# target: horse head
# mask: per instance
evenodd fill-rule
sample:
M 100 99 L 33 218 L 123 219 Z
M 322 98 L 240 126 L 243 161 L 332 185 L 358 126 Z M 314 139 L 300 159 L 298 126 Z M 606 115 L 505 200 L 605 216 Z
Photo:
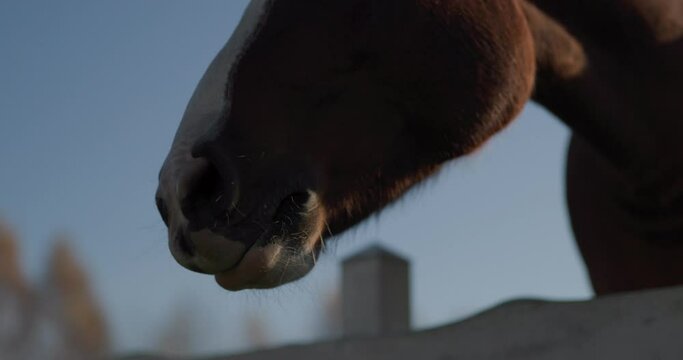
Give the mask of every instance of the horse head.
M 220 285 L 227 289 L 268 288 L 300 278 L 313 267 L 327 236 L 341 233 L 396 200 L 410 188 L 437 171 L 443 163 L 473 151 L 516 116 L 532 92 L 536 62 L 531 33 L 521 6 L 516 1 L 434 0 L 253 0 L 234 34 L 209 67 L 191 99 L 161 172 L 156 202 L 168 229 L 171 252 L 177 261 L 188 269 L 215 275 Z

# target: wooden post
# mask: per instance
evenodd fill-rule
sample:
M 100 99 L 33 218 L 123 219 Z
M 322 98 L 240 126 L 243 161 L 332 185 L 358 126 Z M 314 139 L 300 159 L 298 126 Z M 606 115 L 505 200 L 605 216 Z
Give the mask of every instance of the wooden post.
M 410 331 L 410 301 L 409 262 L 404 258 L 395 254 L 380 246 L 375 245 L 348 258 L 343 261 L 342 289 L 343 311 L 343 331 L 345 337 L 370 336 L 404 333 Z

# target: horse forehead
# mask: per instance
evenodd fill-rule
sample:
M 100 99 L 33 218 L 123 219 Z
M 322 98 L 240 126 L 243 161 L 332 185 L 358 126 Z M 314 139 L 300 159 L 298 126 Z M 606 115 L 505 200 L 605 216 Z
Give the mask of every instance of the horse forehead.
M 174 145 L 189 144 L 216 126 L 222 114 L 230 108 L 229 88 L 230 74 L 243 53 L 245 52 L 264 24 L 269 11 L 277 0 L 252 0 L 247 7 L 238 25 L 227 43 L 218 53 L 205 72 L 198 84 L 187 106 L 174 140 Z

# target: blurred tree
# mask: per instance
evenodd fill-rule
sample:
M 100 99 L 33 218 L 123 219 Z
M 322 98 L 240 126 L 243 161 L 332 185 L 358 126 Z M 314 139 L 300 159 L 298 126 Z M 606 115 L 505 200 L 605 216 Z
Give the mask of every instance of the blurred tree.
M 61 334 L 62 350 L 66 351 L 65 358 L 75 359 L 80 358 L 93 358 L 101 356 L 107 353 L 109 349 L 109 339 L 107 327 L 104 316 L 90 289 L 86 272 L 76 259 L 69 246 L 65 236 L 59 236 L 52 250 L 48 263 L 43 296 L 43 304 L 47 310 L 47 314 L 55 323 Z
M 8 225 L 1 221 L 0 222 L 0 286 L 6 289 L 12 289 L 18 292 L 24 293 L 28 291 L 28 286 L 22 274 L 20 265 L 19 252 L 15 235 Z
M 195 351 L 198 332 L 194 322 L 195 316 L 189 303 L 181 303 L 175 307 L 163 328 L 161 330 L 158 342 L 158 351 L 165 356 L 176 357 L 188 356 Z
M 27 351 L 31 348 L 32 336 L 35 328 L 37 315 L 34 298 L 24 277 L 21 270 L 18 246 L 15 235 L 8 225 L 0 221 L 0 353 L 3 359 L 19 359 L 26 358 Z
M 249 312 L 245 318 L 246 332 L 245 331 L 246 340 L 250 348 L 255 349 L 264 348 L 270 344 L 270 338 L 267 331 L 268 328 L 264 317 L 262 313 Z

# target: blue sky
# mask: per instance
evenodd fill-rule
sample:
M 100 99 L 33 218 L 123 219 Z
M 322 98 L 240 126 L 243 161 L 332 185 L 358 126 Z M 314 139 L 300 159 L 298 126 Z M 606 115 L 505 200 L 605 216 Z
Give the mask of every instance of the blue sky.
M 172 310 L 184 306 L 192 309 L 196 323 L 205 330 L 196 346 L 202 352 L 241 350 L 245 347 L 243 325 L 245 314 L 261 314 L 268 320 L 270 336 L 279 343 L 314 339 L 317 313 L 324 298 L 339 282 L 338 260 L 378 240 L 413 260 L 413 322 L 419 327 L 441 324 L 513 297 L 584 298 L 591 294 L 584 269 L 571 236 L 563 196 L 564 155 L 569 131 L 540 107 L 529 104 L 520 118 L 475 155 L 451 163 L 444 171 L 385 212 L 335 241 L 334 249 L 305 280 L 273 291 L 230 293 L 217 288 L 212 278 L 185 271 L 173 261 L 166 247 L 165 229 L 153 205 L 157 174 L 190 95 L 208 63 L 227 40 L 246 4 L 246 0 L 160 1 L 11 0 L 0 2 L 0 218 L 7 220 L 20 235 L 25 271 L 39 284 L 50 243 L 57 232 L 67 232 L 89 273 L 97 294 L 107 312 L 117 351 L 154 348 L 157 333 Z

